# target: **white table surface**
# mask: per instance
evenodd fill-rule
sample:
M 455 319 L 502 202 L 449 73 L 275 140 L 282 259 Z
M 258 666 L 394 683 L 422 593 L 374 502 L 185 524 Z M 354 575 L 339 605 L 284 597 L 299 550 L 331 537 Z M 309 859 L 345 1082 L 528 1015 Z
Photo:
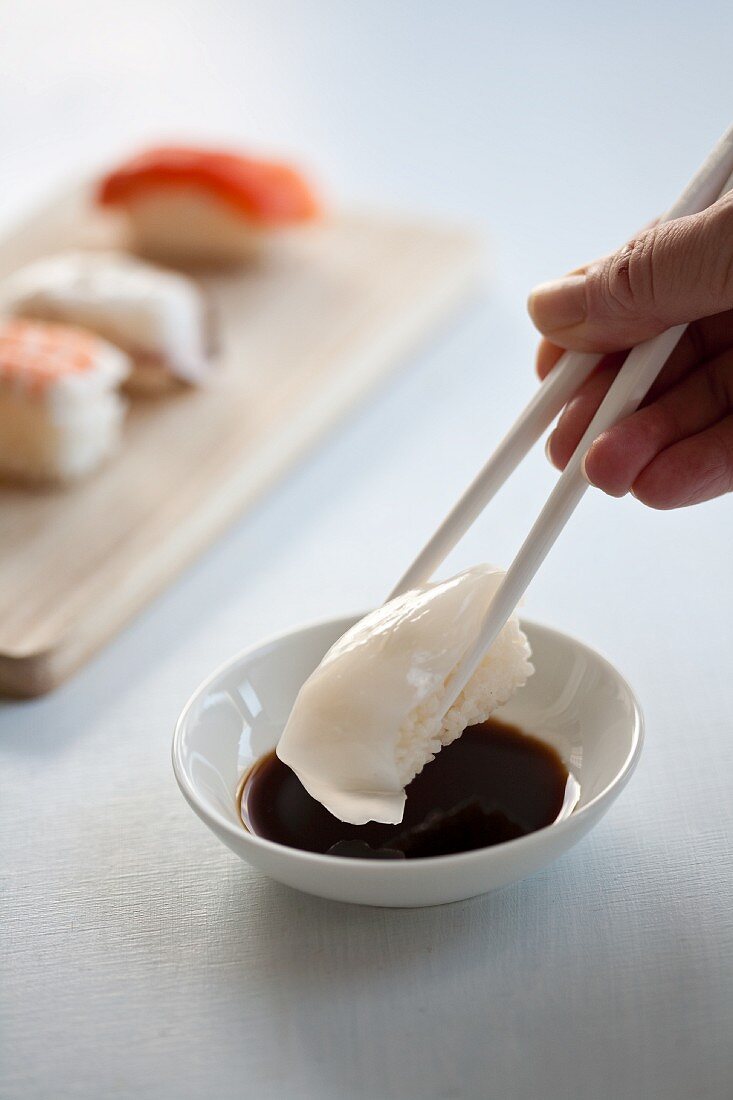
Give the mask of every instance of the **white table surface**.
M 486 227 L 493 275 L 487 293 L 68 685 L 40 702 L 0 704 L 0 834 L 4 920 L 0 1011 L 2 1098 L 292 1098 L 402 1100 L 416 1098 L 717 1100 L 733 1094 L 733 940 L 730 836 L 733 825 L 731 499 L 667 515 L 590 494 L 528 595 L 528 614 L 578 634 L 613 658 L 638 689 L 649 722 L 646 754 L 630 787 L 591 837 L 549 870 L 492 896 L 422 912 L 359 909 L 306 897 L 264 879 L 225 851 L 187 809 L 172 780 L 168 747 L 176 712 L 199 680 L 231 653 L 282 627 L 379 600 L 531 392 L 533 335 L 522 306 L 529 287 L 615 244 L 669 202 L 730 119 L 733 10 L 728 4 L 616 3 L 601 17 L 588 3 L 348 2 L 19 2 L 0 8 L 0 217 L 5 225 L 72 171 L 152 137 L 206 135 L 290 151 L 312 163 L 333 195 L 440 214 Z M 507 562 L 553 480 L 539 453 L 453 555 L 456 569 L 481 559 Z

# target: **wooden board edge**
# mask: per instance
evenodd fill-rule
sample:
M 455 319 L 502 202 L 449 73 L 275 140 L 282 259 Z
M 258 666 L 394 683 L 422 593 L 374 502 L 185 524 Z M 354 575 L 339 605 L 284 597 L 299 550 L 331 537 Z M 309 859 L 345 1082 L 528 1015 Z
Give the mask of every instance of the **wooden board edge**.
M 3 697 L 18 699 L 39 697 L 46 694 L 58 686 L 61 680 L 53 651 L 45 652 L 40 651 L 22 655 L 13 655 L 0 652 L 0 692 Z

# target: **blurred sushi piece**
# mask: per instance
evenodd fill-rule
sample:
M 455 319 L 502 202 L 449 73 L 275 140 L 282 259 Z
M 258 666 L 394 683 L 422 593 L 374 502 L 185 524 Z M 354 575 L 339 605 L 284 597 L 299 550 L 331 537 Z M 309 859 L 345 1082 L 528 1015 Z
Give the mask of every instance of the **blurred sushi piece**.
M 87 329 L 120 348 L 132 359 L 132 372 L 127 385 L 130 392 L 148 394 L 170 390 L 181 383 L 201 384 L 209 369 L 207 350 L 209 341 L 207 313 L 203 296 L 196 284 L 183 275 L 161 269 L 119 252 L 69 252 L 39 260 L 15 272 L 0 285 L 0 315 L 17 316 L 72 325 Z
M 94 470 L 118 445 L 125 406 L 117 390 L 131 369 L 128 357 L 117 348 L 89 333 L 71 327 L 18 319 L 0 321 L 0 477 L 32 482 L 70 482 Z
M 130 247 L 151 258 L 176 264 L 222 265 L 240 262 L 255 253 L 270 231 L 315 219 L 320 209 L 310 185 L 294 167 L 225 151 L 190 147 L 164 146 L 146 150 L 113 170 L 100 182 L 96 200 L 103 206 L 119 209 L 126 217 L 130 233 Z

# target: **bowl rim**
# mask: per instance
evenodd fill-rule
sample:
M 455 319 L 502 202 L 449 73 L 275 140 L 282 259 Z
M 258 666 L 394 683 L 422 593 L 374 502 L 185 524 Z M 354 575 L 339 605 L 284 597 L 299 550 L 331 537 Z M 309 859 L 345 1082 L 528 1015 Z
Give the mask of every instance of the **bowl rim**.
M 491 846 L 453 854 L 406 861 L 371 860 L 340 856 L 336 857 L 279 844 L 238 827 L 201 799 L 189 777 L 183 761 L 182 742 L 189 714 L 198 699 L 208 691 L 215 682 L 239 664 L 283 641 L 296 635 L 328 626 L 354 622 L 369 612 L 362 612 L 319 618 L 273 634 L 245 648 L 223 662 L 198 684 L 185 703 L 175 723 L 171 751 L 172 766 L 178 787 L 191 808 L 202 820 L 229 835 L 238 843 L 284 858 L 288 858 L 336 873 L 340 869 L 359 869 L 362 874 L 424 874 L 432 868 L 471 864 L 510 850 L 518 852 L 535 844 L 550 831 L 556 836 L 577 828 L 605 803 L 613 800 L 627 784 L 639 761 L 645 738 L 645 719 L 636 693 L 627 679 L 606 656 L 574 635 L 525 616 L 520 617 L 521 624 L 544 633 L 559 636 L 589 654 L 607 668 L 625 690 L 632 705 L 633 719 L 630 748 L 620 768 L 610 782 L 586 804 L 566 818 L 520 837 Z

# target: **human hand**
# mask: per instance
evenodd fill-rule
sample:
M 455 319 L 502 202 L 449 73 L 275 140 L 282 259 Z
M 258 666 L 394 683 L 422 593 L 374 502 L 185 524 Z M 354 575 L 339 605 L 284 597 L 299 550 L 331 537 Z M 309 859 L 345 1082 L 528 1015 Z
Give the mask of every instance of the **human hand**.
M 692 321 L 640 408 L 597 438 L 586 455 L 584 466 L 588 481 L 613 496 L 633 495 L 652 508 L 669 509 L 699 503 L 733 490 L 733 192 L 703 212 L 646 229 L 617 252 L 588 265 L 560 280 L 538 286 L 527 304 L 533 321 L 544 337 L 537 352 L 537 371 L 543 379 L 566 349 L 609 353 L 566 407 L 548 441 L 548 457 L 560 470 L 565 466 L 624 360 L 624 350 L 677 324 Z

